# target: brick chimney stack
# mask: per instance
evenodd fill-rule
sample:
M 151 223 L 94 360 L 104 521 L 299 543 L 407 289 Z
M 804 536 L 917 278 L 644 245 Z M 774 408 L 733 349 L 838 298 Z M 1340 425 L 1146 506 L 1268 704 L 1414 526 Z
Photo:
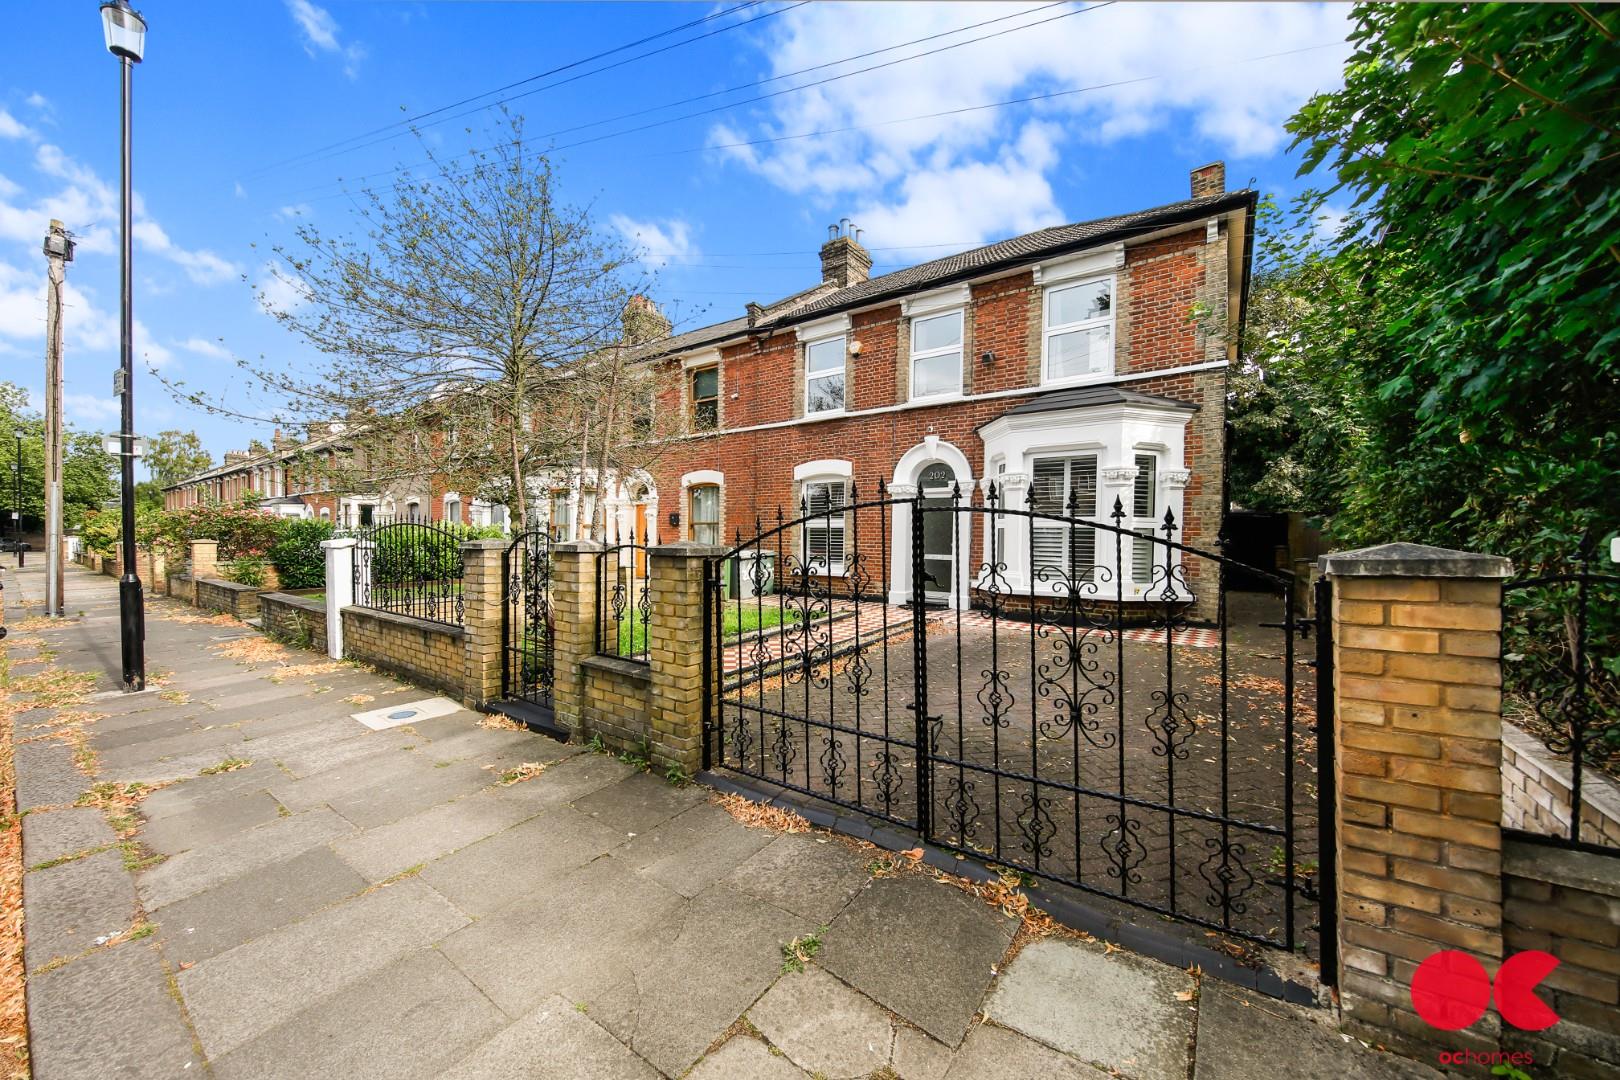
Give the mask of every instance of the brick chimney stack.
M 849 219 L 845 218 L 838 224 L 829 226 L 829 241 L 819 249 L 824 282 L 834 284 L 841 288 L 867 281 L 872 263 L 871 255 L 859 242 L 860 230 L 852 225 Z
M 1225 194 L 1225 167 L 1223 161 L 1217 161 L 1191 170 L 1191 194 L 1193 198 Z

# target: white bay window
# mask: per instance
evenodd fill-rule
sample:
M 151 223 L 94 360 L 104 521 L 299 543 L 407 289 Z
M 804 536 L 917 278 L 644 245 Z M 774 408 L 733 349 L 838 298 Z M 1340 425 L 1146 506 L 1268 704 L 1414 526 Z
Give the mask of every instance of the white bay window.
M 1094 453 L 1068 456 L 1035 458 L 1030 475 L 1034 512 L 1066 519 L 1094 519 L 1096 515 L 1098 460 Z M 1032 521 L 1033 569 L 1037 583 L 1079 582 L 1091 579 L 1096 561 L 1096 531 L 1092 528 L 1038 517 Z

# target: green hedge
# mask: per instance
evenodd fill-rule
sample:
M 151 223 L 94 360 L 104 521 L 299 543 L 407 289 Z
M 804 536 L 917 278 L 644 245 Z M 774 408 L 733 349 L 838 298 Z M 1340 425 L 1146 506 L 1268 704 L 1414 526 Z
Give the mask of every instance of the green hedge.
M 297 589 L 320 588 L 325 585 L 325 555 L 320 543 L 333 537 L 335 530 L 330 520 L 309 519 L 286 519 L 280 528 L 279 535 L 268 551 L 269 560 L 276 569 L 283 589 Z

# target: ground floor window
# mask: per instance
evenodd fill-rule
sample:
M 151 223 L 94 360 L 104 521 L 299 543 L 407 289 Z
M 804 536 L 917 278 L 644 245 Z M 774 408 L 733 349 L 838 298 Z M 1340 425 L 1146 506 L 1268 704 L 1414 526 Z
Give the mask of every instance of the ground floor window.
M 1098 459 L 1094 453 L 1036 458 L 1032 467 L 1033 508 L 1037 513 L 1066 518 L 1096 518 Z M 1047 583 L 1094 580 L 1096 558 L 1096 534 L 1093 529 L 1037 518 L 1032 525 L 1033 548 L 1032 566 L 1036 581 Z
M 721 542 L 720 489 L 718 485 L 706 484 L 690 487 L 689 492 L 689 535 L 693 542 L 717 545 Z
M 803 514 L 808 515 L 803 527 L 802 557 L 807 568 L 820 573 L 841 574 L 844 568 L 847 495 L 847 483 L 844 479 L 808 480 L 802 487 Z
M 1155 566 L 1163 562 L 1162 548 L 1157 552 L 1154 544 L 1150 538 L 1155 536 L 1159 523 L 1156 518 L 1159 508 L 1157 495 L 1158 481 L 1158 457 L 1150 453 L 1137 453 L 1134 460 L 1136 475 L 1133 482 L 1132 511 L 1132 529 L 1140 535 L 1133 543 L 1131 574 L 1136 585 L 1146 586 L 1152 583 Z

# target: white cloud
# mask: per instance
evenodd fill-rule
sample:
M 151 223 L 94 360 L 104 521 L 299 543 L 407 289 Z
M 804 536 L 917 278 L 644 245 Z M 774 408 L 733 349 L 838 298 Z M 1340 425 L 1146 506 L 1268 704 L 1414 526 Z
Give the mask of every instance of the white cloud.
M 176 246 L 157 222 L 145 220 L 136 222 L 133 228 L 133 237 L 148 249 L 174 262 L 183 268 L 190 279 L 200 285 L 220 284 L 241 275 L 240 267 L 205 249 L 187 250 Z
M 298 203 L 280 207 L 274 212 L 274 216 L 280 221 L 291 221 L 297 219 L 312 216 L 312 208 L 306 203 Z
M 340 37 L 340 26 L 328 11 L 308 0 L 287 0 L 287 7 L 302 34 L 306 53 L 313 58 L 320 52 L 339 55 L 344 60 L 344 74 L 351 79 L 358 78 L 358 65 L 368 55 L 364 46 L 356 42 L 344 45 Z
M 622 214 L 612 214 L 608 222 L 636 252 L 641 263 L 649 271 L 660 270 L 676 261 L 689 260 L 700 253 L 692 237 L 690 223 L 677 219 L 662 221 L 638 221 Z
M 0 138 L 29 139 L 36 137 L 35 132 L 19 121 L 4 109 L 0 109 Z
M 23 268 L 0 260 L 0 337 L 37 347 L 43 358 L 46 302 L 44 266 Z M 116 358 L 120 342 L 119 318 L 116 310 L 99 307 L 94 291 L 68 280 L 63 289 L 63 317 L 64 349 L 70 355 L 99 354 Z M 134 349 L 136 356 L 157 368 L 172 362 L 173 353 L 157 341 L 143 322 L 137 318 L 134 323 Z
M 246 190 L 242 184 L 238 181 L 234 183 L 234 195 L 238 198 L 246 198 L 247 194 Z
M 281 269 L 273 263 L 265 263 L 261 269 L 260 277 L 253 283 L 260 308 L 270 314 L 293 312 L 310 301 L 310 296 L 301 283 L 283 273 Z
M 1267 4 L 1115 4 L 773 99 L 747 121 L 716 125 L 709 135 L 713 146 L 830 129 L 856 128 L 836 134 L 717 151 L 818 208 L 840 214 L 857 209 L 871 243 L 888 246 L 933 240 L 986 239 L 1028 223 L 1056 220 L 1048 178 L 1060 159 L 1083 169 L 1105 170 L 1107 148 L 1123 138 L 1176 130 L 1188 145 L 1189 166 L 1211 156 L 1264 156 L 1278 151 L 1288 140 L 1281 123 L 1312 93 L 1339 84 L 1349 16 L 1346 6 Z M 993 3 L 916 5 L 818 3 L 783 14 L 757 40 L 774 75 L 825 64 L 864 49 L 890 45 L 1009 15 L 1008 7 Z M 1063 13 L 1049 9 L 772 85 L 773 90 L 897 59 Z M 1014 107 L 982 110 L 899 124 L 883 122 L 1022 97 L 1117 83 L 1155 74 L 1165 77 Z M 1235 60 L 1331 43 L 1336 47 L 1244 63 Z M 963 194 L 973 183 L 988 183 L 993 194 Z
M 50 111 L 51 105 L 48 99 L 42 94 L 36 91 L 32 93 L 25 99 L 25 103 L 32 108 L 41 111 Z
M 229 351 L 216 342 L 194 336 L 183 341 L 176 343 L 178 348 L 203 356 L 215 359 L 230 359 L 231 355 Z
M 70 426 L 81 429 L 94 429 L 116 423 L 121 417 L 121 406 L 118 399 L 109 395 L 105 398 L 83 393 L 64 393 L 63 400 L 65 419 Z

